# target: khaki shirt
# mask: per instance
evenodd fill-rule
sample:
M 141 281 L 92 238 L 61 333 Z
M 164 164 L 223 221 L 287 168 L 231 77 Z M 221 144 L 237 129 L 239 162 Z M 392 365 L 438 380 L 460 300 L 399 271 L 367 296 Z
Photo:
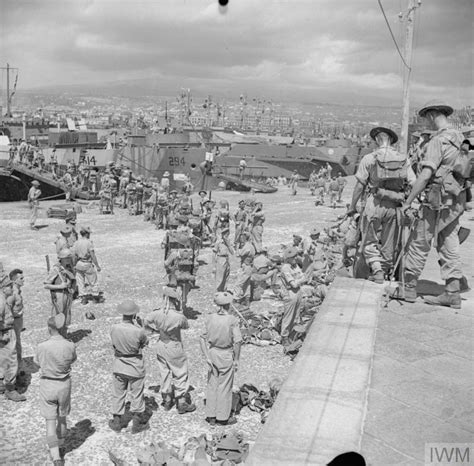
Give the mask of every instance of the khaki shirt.
M 78 260 L 88 261 L 92 261 L 91 252 L 95 251 L 94 250 L 94 246 L 91 240 L 83 237 L 78 239 L 74 245 L 73 250 L 74 254 L 78 257 Z
M 459 152 L 459 148 L 461 145 L 464 138 L 462 134 L 458 130 L 451 128 L 440 129 L 436 134 L 435 133 L 425 147 L 425 157 L 420 163 L 420 167 L 428 167 L 432 169 L 434 173 L 443 165 L 451 166 L 455 161 Z
M 132 377 L 141 378 L 145 376 L 145 368 L 142 353 L 142 348 L 147 344 L 148 340 L 144 330 L 136 326 L 130 322 L 122 322 L 112 326 L 110 334 L 113 347 L 116 352 L 115 359 L 112 368 L 113 373 L 127 375 Z
M 203 338 L 208 341 L 210 347 L 215 347 L 225 349 L 232 348 L 234 344 L 238 343 L 242 341 L 242 335 L 239 327 L 239 323 L 236 317 L 226 313 L 221 313 L 217 313 L 206 316 L 205 329 L 202 335 Z
M 299 266 L 294 266 L 293 268 L 290 264 L 286 263 L 281 266 L 280 274 L 283 284 L 287 290 L 297 291 L 301 286 L 296 282 L 304 276 L 302 271 Z
M 41 376 L 56 379 L 63 379 L 70 375 L 72 363 L 77 360 L 75 344 L 67 340 L 60 335 L 53 335 L 47 340 L 39 344 L 33 361 L 41 367 Z
M 252 243 L 248 240 L 244 245 L 239 251 L 238 255 L 240 256 L 241 264 L 246 264 L 251 265 L 255 256 L 256 252 L 256 250 Z
M 145 325 L 152 328 L 160 333 L 160 340 L 165 341 L 175 341 L 182 342 L 181 334 L 181 330 L 188 329 L 189 325 L 187 318 L 181 313 L 173 309 L 163 310 L 165 309 L 158 309 L 149 314 L 144 320 Z

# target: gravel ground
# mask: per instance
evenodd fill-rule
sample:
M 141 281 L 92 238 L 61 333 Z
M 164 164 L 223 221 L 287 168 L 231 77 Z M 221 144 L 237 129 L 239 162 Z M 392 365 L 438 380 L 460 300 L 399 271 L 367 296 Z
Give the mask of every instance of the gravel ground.
M 192 395 L 198 407 L 194 413 L 179 416 L 175 410 L 165 413 L 159 405 L 160 395 L 154 389 L 160 382 L 152 343 L 145 352 L 146 367 L 147 407 L 154 412 L 150 420 L 151 430 L 132 436 L 129 428 L 118 435 L 107 427 L 107 420 L 110 416 L 111 367 L 113 355 L 109 337 L 109 327 L 120 319 L 115 310 L 118 303 L 125 299 L 134 299 L 145 313 L 161 305 L 160 287 L 165 281 L 161 244 L 164 234 L 142 219 L 117 208 L 115 215 L 99 215 L 97 206 L 84 204 L 77 223 L 90 225 L 98 259 L 102 268 L 101 281 L 106 297 L 106 303 L 82 305 L 76 300 L 73 305 L 73 324 L 70 329 L 77 344 L 78 359 L 73 368 L 73 387 L 72 410 L 68 423 L 70 430 L 66 464 L 110 464 L 107 451 L 111 450 L 129 464 L 136 464 L 136 453 L 143 445 L 159 441 L 178 446 L 190 436 L 208 432 L 218 432 L 224 428 L 211 428 L 204 420 L 204 398 L 206 366 L 199 348 L 199 336 L 203 328 L 203 315 L 212 311 L 213 281 L 210 249 L 203 249 L 200 254 L 201 263 L 196 284 L 201 288 L 190 293 L 189 302 L 194 317 L 190 322 L 190 329 L 184 333 L 184 344 L 189 360 L 191 382 L 195 389 Z M 49 464 L 45 440 L 44 419 L 39 415 L 38 396 L 39 376 L 31 362 L 36 345 L 47 338 L 46 320 L 50 313 L 49 295 L 42 285 L 46 275 L 45 255 L 49 254 L 53 263 L 55 259 L 54 242 L 63 220 L 45 218 L 47 208 L 59 202 L 42 202 L 38 225 L 45 226 L 38 231 L 31 231 L 28 226 L 29 211 L 26 203 L 0 203 L 0 258 L 7 272 L 17 267 L 24 271 L 25 328 L 23 343 L 29 385 L 26 391 L 27 402 L 13 403 L 0 396 L 0 464 Z M 274 194 L 256 194 L 263 203 L 266 216 L 264 243 L 268 248 L 277 250 L 281 244 L 291 242 L 293 233 L 305 235 L 312 226 L 322 227 L 332 223 L 344 208 L 316 207 L 307 189 L 301 189 L 296 197 L 290 196 L 288 188 L 284 187 Z M 267 382 L 274 377 L 286 378 L 292 363 L 283 355 L 281 345 L 262 347 L 247 345 L 242 350 L 241 365 L 234 384 L 251 383 L 262 389 L 267 389 Z M 259 415 L 244 408 L 234 428 L 243 433 L 250 443 L 255 440 L 261 426 Z M 214 192 L 213 200 L 228 199 L 233 213 L 239 199 L 247 195 L 233 192 Z M 252 304 L 253 309 L 274 309 L 281 304 L 274 300 L 265 299 Z M 84 310 L 92 309 L 98 319 L 91 321 L 84 319 Z M 237 261 L 233 260 L 230 284 L 235 276 Z M 344 196 L 347 203 L 351 182 Z

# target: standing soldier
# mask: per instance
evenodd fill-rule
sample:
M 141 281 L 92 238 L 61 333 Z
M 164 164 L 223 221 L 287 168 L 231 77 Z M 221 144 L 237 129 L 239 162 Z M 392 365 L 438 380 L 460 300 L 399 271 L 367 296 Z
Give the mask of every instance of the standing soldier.
M 367 188 L 369 192 L 362 218 L 362 231 L 366 232 L 363 254 L 365 259 L 371 270 L 372 275 L 370 279 L 379 284 L 383 284 L 385 275 L 393 266 L 393 256 L 397 240 L 397 230 L 403 226 L 397 220 L 397 209 L 403 204 L 408 184 L 413 184 L 416 178 L 406 155 L 398 153 L 392 146 L 398 139 L 396 133 L 385 127 L 375 127 L 370 132 L 370 136 L 377 142 L 378 150 L 365 155 L 360 162 L 356 175 L 356 182 L 348 215 L 353 215 L 356 211 L 357 202 Z
M 219 237 L 213 247 L 214 257 L 214 268 L 216 291 L 226 291 L 227 283 L 230 273 L 230 261 L 229 256 L 235 254 L 229 240 L 230 232 L 228 227 L 226 227 L 221 230 L 221 237 Z
M 9 277 L 12 282 L 13 290 L 11 308 L 14 319 L 14 327 L 16 339 L 16 346 L 18 365 L 18 373 L 21 374 L 22 364 L 22 354 L 21 335 L 23 328 L 23 300 L 21 288 L 24 286 L 24 280 L 23 271 L 19 269 L 14 269 L 9 273 Z
M 392 297 L 414 303 L 417 296 L 416 287 L 417 281 L 423 270 L 433 242 L 438 252 L 442 278 L 445 280 L 445 292 L 437 297 L 425 297 L 424 300 L 429 304 L 450 307 L 456 309 L 461 309 L 460 282 L 462 276 L 458 232 L 460 218 L 466 207 L 467 180 L 470 170 L 469 157 L 460 150 L 464 137 L 458 130 L 449 127 L 447 117 L 453 113 L 453 108 L 442 102 L 429 102 L 419 112 L 419 116 L 425 118 L 436 131 L 427 145 L 424 159 L 420 163 L 421 171 L 403 207 L 404 212 L 408 210 L 416 197 L 424 191 L 425 199 L 422 205 L 422 214 L 413 233 L 406 258 L 404 278 L 405 286 L 396 289 Z
M 245 209 L 245 200 L 240 200 L 238 204 L 238 210 L 234 213 L 235 228 L 234 243 L 234 247 L 237 247 L 240 242 L 240 236 L 246 227 L 247 223 L 248 215 Z
M 292 190 L 292 195 L 296 195 L 297 193 L 297 191 L 299 176 L 296 169 L 293 172 L 293 173 L 290 178 L 290 187 Z
M 191 401 L 187 358 L 182 343 L 181 331 L 189 328 L 188 321 L 181 311 L 181 298 L 177 290 L 169 287 L 163 287 L 163 295 L 165 302 L 164 308 L 156 310 L 144 318 L 144 324 L 159 333 L 160 337 L 156 347 L 159 370 L 161 381 L 161 391 L 164 409 L 169 412 L 175 401 L 179 415 L 195 411 L 196 407 Z
M 281 285 L 280 289 L 281 297 L 283 300 L 284 310 L 281 327 L 281 335 L 282 339 L 281 343 L 284 347 L 290 344 L 289 337 L 293 329 L 295 322 L 299 316 L 301 304 L 301 296 L 300 289 L 302 285 L 306 283 L 306 278 L 297 263 L 298 250 L 294 247 L 290 247 L 285 250 L 284 256 L 285 262 L 282 266 L 280 272 Z
M 128 171 L 127 170 L 123 170 L 119 181 L 119 193 L 121 197 L 121 207 L 123 208 L 127 208 L 127 193 L 126 189 L 128 184 L 130 180 L 130 175 Z
M 62 179 L 62 181 L 64 185 L 64 189 L 66 196 L 66 202 L 70 201 L 73 187 L 73 177 L 72 179 L 73 170 L 70 168 L 68 168 Z
M 250 240 L 249 232 L 243 232 L 240 237 L 241 242 L 241 246 L 237 254 L 240 258 L 241 265 L 239 270 L 238 270 L 234 287 L 234 292 L 235 300 L 240 303 L 245 307 L 248 307 L 250 300 L 250 295 L 251 279 L 253 271 L 252 267 L 254 258 L 257 252 L 253 244 Z
M 325 181 L 324 177 L 320 175 L 316 180 L 315 183 L 316 190 L 318 195 L 318 198 L 315 204 L 318 205 L 324 205 L 325 199 Z
M 263 224 L 265 221 L 265 216 L 263 210 L 263 204 L 260 202 L 256 202 L 254 211 L 250 213 L 251 233 L 251 239 L 257 252 L 258 252 L 262 249 L 263 233 Z
M 26 397 L 16 391 L 16 381 L 18 370 L 18 361 L 17 354 L 16 337 L 14 325 L 14 316 L 12 308 L 14 304 L 13 291 L 13 284 L 10 278 L 5 274 L 0 280 L 0 376 L 0 393 L 4 393 L 7 399 L 13 401 L 25 401 Z
M 217 292 L 214 298 L 215 304 L 219 307 L 217 313 L 206 315 L 205 330 L 201 336 L 200 345 L 208 365 L 208 378 L 206 398 L 206 420 L 209 424 L 229 425 L 237 423 L 235 417 L 231 416 L 232 402 L 232 392 L 234 377 L 239 365 L 242 336 L 237 318 L 229 314 L 229 308 L 232 301 L 232 294 L 225 292 Z
M 64 444 L 67 433 L 67 417 L 70 413 L 71 403 L 71 366 L 77 360 L 75 344 L 62 337 L 60 332 L 64 325 L 64 314 L 59 314 L 48 319 L 48 330 L 50 338 L 38 345 L 34 361 L 40 367 L 41 371 L 39 386 L 40 410 L 41 414 L 46 420 L 46 440 L 54 465 L 60 466 L 64 465 Z
M 77 259 L 76 266 L 75 266 L 78 289 L 82 304 L 87 304 L 90 299 L 99 303 L 105 301 L 97 286 L 98 278 L 97 272 L 101 271 L 98 261 L 95 254 L 94 246 L 90 238 L 91 231 L 90 227 L 84 226 L 80 230 L 81 237 L 74 245 L 73 251 Z
M 330 180 L 332 179 L 332 167 L 327 161 L 326 168 L 327 179 Z
M 75 242 L 72 237 L 72 226 L 65 225 L 60 229 L 60 234 L 57 238 L 55 243 L 57 255 L 63 249 L 71 249 Z
M 78 234 L 76 228 L 77 218 L 76 220 L 77 216 L 76 212 L 71 212 L 73 213 L 68 213 L 65 218 L 65 224 L 71 228 L 71 233 L 69 238 L 68 239 L 68 244 L 70 243 L 71 244 L 70 248 L 74 245 L 78 238 Z
M 338 202 L 341 202 L 342 200 L 342 194 L 346 184 L 347 184 L 347 182 L 346 178 L 343 178 L 340 173 L 339 173 L 336 180 L 338 184 L 339 187 L 338 192 Z
M 169 177 L 170 175 L 168 171 L 165 171 L 163 174 L 161 181 L 161 187 L 163 188 L 164 192 L 168 193 L 170 189 L 170 181 Z
M 112 409 L 113 419 L 109 421 L 109 427 L 114 431 L 119 432 L 128 425 L 125 415 L 125 402 L 128 390 L 131 396 L 130 410 L 133 414 L 133 420 L 132 433 L 137 433 L 149 429 L 149 424 L 144 417 L 145 409 L 144 387 L 145 369 L 142 351 L 148 342 L 144 329 L 137 326 L 134 321 L 139 309 L 138 305 L 130 299 L 118 305 L 117 310 L 122 316 L 122 322 L 112 326 L 110 334 L 114 351 L 115 360 L 112 367 L 113 377 L 113 387 Z
M 36 179 L 31 182 L 32 186 L 29 191 L 28 196 L 28 200 L 31 211 L 30 222 L 30 228 L 33 230 L 39 230 L 35 225 L 37 219 L 39 206 L 39 199 L 41 195 L 41 191 L 39 188 L 40 184 Z
M 73 294 L 75 289 L 75 276 L 73 270 L 73 255 L 70 249 L 63 248 L 58 254 L 58 263 L 54 264 L 51 269 L 47 278 L 44 283 L 44 288 L 51 291 L 52 311 L 52 316 L 59 314 L 65 314 L 64 326 L 60 330 L 61 335 L 65 337 L 67 334 L 67 329 L 71 322 L 71 311 L 73 298 Z
M 336 202 L 339 192 L 339 184 L 336 179 L 337 178 L 333 178 L 331 182 L 329 183 L 330 203 L 333 209 L 336 208 Z

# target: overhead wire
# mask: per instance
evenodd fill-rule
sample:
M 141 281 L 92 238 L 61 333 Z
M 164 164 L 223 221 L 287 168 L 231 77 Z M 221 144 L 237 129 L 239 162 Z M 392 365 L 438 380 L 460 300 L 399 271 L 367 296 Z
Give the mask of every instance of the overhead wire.
M 403 63 L 408 70 L 411 71 L 411 67 L 407 64 L 403 55 L 401 52 L 395 37 L 392 30 L 389 22 L 384 10 L 381 0 L 377 0 L 379 5 L 386 23 L 393 41 L 397 51 Z

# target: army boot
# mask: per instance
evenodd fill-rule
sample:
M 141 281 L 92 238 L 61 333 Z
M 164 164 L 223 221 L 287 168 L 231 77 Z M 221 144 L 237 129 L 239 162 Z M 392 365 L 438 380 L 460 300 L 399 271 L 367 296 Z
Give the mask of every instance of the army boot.
M 416 289 L 417 283 L 417 279 L 412 275 L 407 273 L 405 276 L 405 285 L 403 288 L 401 285 L 396 288 L 389 293 L 389 297 L 392 299 L 400 300 L 412 303 L 416 301 L 417 295 Z
M 370 281 L 372 281 L 377 284 L 383 284 L 384 282 L 384 274 L 381 265 L 379 261 L 375 261 L 370 264 L 370 267 L 372 272 L 369 278 Z
M 134 413 L 133 417 L 132 434 L 134 434 L 142 432 L 149 429 L 150 427 L 148 422 L 144 418 L 144 413 Z
M 123 416 L 113 414 L 113 419 L 108 421 L 108 424 L 110 428 L 116 432 L 120 432 L 122 429 L 126 427 L 126 425 L 123 421 Z
M 173 397 L 171 393 L 162 393 L 162 405 L 165 410 L 168 411 L 172 408 L 174 404 Z
M 17 392 L 14 386 L 10 386 L 6 386 L 5 396 L 8 400 L 16 402 L 26 401 L 26 397 L 23 395 Z
M 461 309 L 460 283 L 460 279 L 453 278 L 446 281 L 445 292 L 440 295 L 435 297 L 429 296 L 424 297 L 424 301 L 428 304 L 432 305 L 449 307 L 455 309 Z
M 471 289 L 468 282 L 467 278 L 463 275 L 461 279 L 460 280 L 460 293 L 465 293 L 470 291 Z
M 192 403 L 189 393 L 187 393 L 187 394 L 178 398 L 177 399 L 177 409 L 179 414 L 183 414 L 195 411 L 196 410 L 196 406 Z

